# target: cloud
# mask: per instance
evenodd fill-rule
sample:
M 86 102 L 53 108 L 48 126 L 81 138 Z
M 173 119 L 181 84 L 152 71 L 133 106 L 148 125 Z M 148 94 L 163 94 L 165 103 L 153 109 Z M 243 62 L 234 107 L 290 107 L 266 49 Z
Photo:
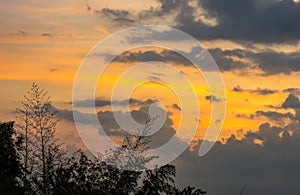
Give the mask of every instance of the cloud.
M 192 151 L 186 151 L 178 158 L 173 162 L 177 168 L 177 181 L 182 185 L 195 185 L 207 191 L 210 195 L 227 194 L 238 194 L 246 184 L 245 194 L 272 194 L 276 195 L 283 194 L 297 194 L 300 189 L 297 179 L 300 173 L 299 165 L 300 159 L 298 148 L 300 147 L 300 141 L 299 126 L 295 126 L 289 125 L 282 128 L 265 123 L 260 126 L 257 132 L 248 133 L 244 139 L 238 140 L 233 136 L 228 139 L 226 145 L 217 142 L 209 153 L 203 157 L 198 157 L 198 149 L 202 141 L 198 142 Z M 263 140 L 263 147 L 253 142 L 257 139 Z M 287 132 L 291 127 L 294 132 L 293 137 Z M 282 138 L 278 135 L 282 132 Z
M 26 31 L 20 30 L 18 32 L 17 30 L 17 35 L 21 36 L 25 36 L 29 34 L 25 32 Z
M 222 70 L 241 70 L 247 68 L 255 68 L 263 71 L 265 75 L 271 75 L 283 73 L 284 74 L 290 74 L 291 72 L 300 71 L 300 52 L 284 53 L 279 53 L 267 51 L 258 53 L 255 53 L 250 51 L 238 49 L 228 50 L 222 50 L 218 48 L 209 50 L 211 54 L 214 58 L 217 63 Z M 245 60 L 251 61 L 253 65 L 240 61 L 235 60 L 235 61 L 230 58 L 235 57 L 235 59 Z
M 300 71 L 300 54 L 299 52 L 295 52 L 286 54 L 286 53 L 265 52 L 265 53 L 250 54 L 250 58 L 251 57 L 258 63 L 258 67 L 265 72 L 265 73 L 270 75 L 279 73 L 290 74 L 291 72 Z
M 192 35 L 197 37 L 200 39 L 219 39 L 242 40 L 257 42 L 284 42 L 299 39 L 300 26 L 299 20 L 295 19 L 300 16 L 299 9 L 300 11 L 300 4 L 290 0 L 277 1 L 275 0 L 264 1 L 262 4 L 260 0 L 247 0 L 242 2 L 238 0 L 230 0 L 226 1 L 218 0 L 198 0 L 199 4 L 209 13 L 213 14 L 217 19 L 218 25 L 214 27 L 210 27 L 203 28 L 203 24 L 199 22 L 195 22 L 194 18 L 190 15 L 193 13 L 187 14 L 186 18 L 180 17 L 181 21 L 179 27 Z
M 289 74 L 292 72 L 300 71 L 300 52 L 287 53 L 263 52 L 259 53 L 255 53 L 250 51 L 237 49 L 229 50 L 223 50 L 219 48 L 214 49 L 210 49 L 208 50 L 214 59 L 218 66 L 221 71 L 231 71 L 238 70 L 257 69 L 263 71 L 265 75 L 271 75 L 283 73 L 284 74 Z M 120 62 L 127 63 L 134 62 L 157 61 L 174 64 L 188 66 L 194 66 L 191 62 L 184 57 L 177 53 L 172 51 L 165 50 L 158 52 L 153 50 L 151 51 L 126 52 L 116 58 L 115 61 Z M 196 52 L 194 48 L 191 52 L 186 55 L 191 55 Z M 245 60 L 252 62 L 252 64 L 245 62 Z M 269 93 L 273 93 L 270 90 Z M 264 93 L 264 91 L 260 92 Z M 265 91 L 267 93 L 269 91 Z
M 295 120 L 295 116 L 291 113 L 290 112 L 284 113 L 282 113 L 274 111 L 265 111 L 259 110 L 252 114 L 247 115 L 245 114 L 236 114 L 237 119 L 238 118 L 242 118 L 254 120 L 257 118 L 255 117 L 260 117 L 262 116 L 267 118 L 278 124 L 284 124 L 284 119 L 286 119 Z
M 149 106 L 142 106 L 138 109 L 136 109 L 129 112 L 115 111 L 115 113 L 111 111 L 98 111 L 97 115 L 85 113 L 80 113 L 82 112 L 75 111 L 76 118 L 79 119 L 79 123 L 87 125 L 97 126 L 99 125 L 94 122 L 99 120 L 102 128 L 107 136 L 113 136 L 122 137 L 126 132 L 119 125 L 115 119 L 114 114 L 118 115 L 122 118 L 129 114 L 134 120 L 140 124 L 144 124 L 150 119 L 149 110 Z M 156 148 L 166 143 L 174 136 L 176 136 L 176 132 L 173 128 L 173 121 L 169 118 L 169 114 L 163 124 L 160 130 L 151 135 L 151 139 L 150 148 Z M 51 109 L 58 111 L 56 115 L 57 118 L 60 119 L 72 122 L 74 122 L 74 119 L 72 110 L 65 110 L 67 109 L 61 110 L 54 107 Z M 181 143 L 180 139 L 176 137 L 177 140 Z M 102 135 L 99 129 L 99 135 Z
M 225 71 L 240 70 L 245 68 L 249 66 L 250 65 L 243 63 L 245 62 L 237 61 L 236 61 L 230 58 L 232 56 L 228 55 L 228 52 L 224 51 L 219 48 L 215 48 L 217 49 L 212 49 L 208 50 L 214 59 L 216 63 L 220 69 L 221 71 Z
M 217 102 L 221 101 L 221 99 L 216 97 L 217 96 L 211 95 L 207 96 L 205 96 L 205 99 L 210 101 L 213 102 Z
M 48 37 L 52 37 L 53 35 L 54 34 L 46 33 L 42 33 L 42 36 Z
M 172 104 L 172 108 L 177 110 L 180 111 L 181 111 L 181 107 L 180 106 L 176 104 Z
M 46 32 L 41 34 L 43 37 L 47 37 L 51 38 L 55 37 L 62 38 L 70 38 L 73 36 L 70 34 L 62 34 L 50 33 Z
M 208 49 L 208 51 L 211 55 L 222 72 L 227 71 L 235 71 L 243 73 L 246 73 L 252 70 L 258 70 L 262 73 L 255 73 L 258 74 L 267 75 L 284 74 L 288 75 L 294 72 L 300 71 L 300 52 L 284 53 L 280 53 L 268 51 L 260 52 L 254 52 L 246 49 L 244 50 L 239 49 L 225 50 L 218 48 Z M 154 61 L 158 61 L 177 65 L 190 66 L 194 66 L 190 61 L 180 54 L 176 52 L 167 50 L 158 51 L 152 50 L 146 51 L 140 51 L 130 52 L 132 51 L 125 52 L 114 59 L 114 61 L 118 62 L 127 63 L 137 62 Z M 192 48 L 191 52 L 186 53 L 182 51 L 185 55 L 192 57 L 196 56 L 201 50 L 198 48 Z M 165 34 L 169 34 L 166 32 L 156 32 L 157 35 L 150 34 L 156 38 L 162 40 Z M 111 55 L 106 55 L 106 61 L 111 59 Z M 202 67 L 206 70 L 211 70 L 209 69 L 213 67 Z M 133 39 L 128 41 L 136 41 L 132 37 L 127 39 Z M 92 54 L 92 56 L 97 55 L 104 55 L 102 54 Z M 145 38 L 143 35 L 143 38 L 147 39 L 147 34 Z
M 285 108 L 300 108 L 300 103 L 299 98 L 295 96 L 295 95 L 291 93 L 282 104 L 282 107 Z
M 63 109 L 59 109 L 55 107 L 52 106 L 51 110 L 52 109 L 54 111 L 58 111 L 56 115 L 55 115 L 58 119 L 63 120 L 65 120 L 70 122 L 74 122 L 74 120 L 73 111 L 71 110 Z M 76 121 L 82 124 L 92 125 L 96 125 L 95 122 L 95 117 L 97 117 L 92 114 L 87 113 L 83 113 L 76 111 L 74 111 L 74 113 L 80 121 Z
M 252 119 L 253 120 L 255 116 L 254 114 L 247 115 L 245 114 L 236 114 L 236 117 L 239 118 Z
M 151 51 L 125 52 L 113 60 L 117 62 L 128 63 L 137 62 L 154 61 L 158 61 L 166 63 L 169 63 L 177 65 L 190 66 L 194 66 L 193 63 L 180 54 L 176 52 L 167 50 L 159 51 L 149 50 Z M 242 69 L 248 67 L 249 65 L 239 61 L 232 60 L 228 54 L 230 52 L 226 51 L 222 51 L 222 50 L 218 48 L 216 49 L 212 49 L 208 50 L 214 59 L 218 66 L 221 71 L 241 70 Z M 187 56 L 197 54 L 196 48 L 193 48 L 191 52 L 186 54 L 189 55 Z M 209 69 L 209 66 L 208 68 L 205 69 Z
M 274 94 L 280 91 L 277 90 L 273 90 L 265 88 L 266 89 L 262 89 L 258 87 L 258 88 L 254 90 L 248 89 L 243 89 L 238 85 L 232 89 L 232 91 L 242 93 L 240 92 L 244 92 L 251 93 L 261 95 L 269 95 Z
M 55 72 L 59 69 L 56 68 L 52 68 L 48 70 L 51 72 Z
M 287 113 L 281 113 L 273 111 L 256 111 L 255 113 L 257 117 L 260 116 L 264 116 L 270 119 L 275 121 L 279 121 L 285 118 L 293 119 L 295 118 L 293 114 L 289 112 Z
M 251 90 L 252 93 L 255 93 L 261 95 L 267 95 L 274 94 L 279 91 L 275 90 L 273 90 L 265 88 L 265 89 L 258 88 L 254 90 Z
M 155 100 L 149 99 L 148 99 L 144 101 L 139 100 L 131 98 L 130 99 L 119 101 L 115 101 L 111 102 L 110 100 L 98 99 L 94 100 L 90 99 L 85 100 L 75 101 L 73 103 L 75 107 L 102 107 L 109 106 L 113 103 L 115 105 L 122 106 L 126 106 L 129 101 L 129 105 L 136 105 L 134 106 L 140 105 L 138 106 L 145 105 L 149 105 L 155 102 Z M 68 102 L 71 104 L 72 104 L 72 102 Z
M 288 89 L 284 89 L 283 92 L 291 93 L 295 94 L 300 95 L 300 89 L 298 88 L 286 88 Z
M 147 24 L 156 24 L 159 17 L 162 22 L 169 22 L 166 19 L 173 15 L 172 25 L 184 31 L 201 40 L 224 39 L 240 41 L 262 42 L 267 43 L 283 42 L 297 40 L 300 38 L 300 21 L 297 19 L 300 18 L 300 4 L 292 0 L 285 0 L 281 1 L 271 0 L 264 1 L 256 0 L 247 0 L 242 2 L 239 0 L 230 0 L 226 1 L 218 0 L 198 0 L 178 1 L 180 0 L 170 1 L 160 0 L 160 7 L 154 9 L 144 10 L 136 14 L 127 10 L 117 10 L 105 8 L 97 12 L 110 19 L 123 25 L 133 25 L 140 24 L 147 21 Z M 199 10 L 202 13 L 198 14 Z
M 100 14 L 109 18 L 116 22 L 121 23 L 123 25 L 133 25 L 135 22 L 134 16 L 128 11 L 124 10 L 113 9 L 105 8 L 104 8 L 100 11 L 96 11 L 97 14 Z
M 238 194 L 246 184 L 245 194 L 297 194 L 300 189 L 298 182 L 300 171 L 299 167 L 300 159 L 298 148 L 300 147 L 300 129 L 298 121 L 294 120 L 289 124 L 283 127 L 273 126 L 268 123 L 261 124 L 257 132 L 249 131 L 242 140 L 238 140 L 232 135 L 225 144 L 217 142 L 209 153 L 203 157 L 198 157 L 198 148 L 203 141 L 199 140 L 191 150 L 187 150 L 171 163 L 176 165 L 177 169 L 177 175 L 176 180 L 181 185 L 192 185 L 197 186 L 213 195 L 222 194 Z M 175 135 L 175 130 L 172 128 L 173 122 L 168 116 L 162 129 L 152 136 L 151 148 L 155 148 L 167 142 L 171 137 Z M 114 136 L 122 136 L 124 132 L 120 130 L 114 119 L 112 111 L 101 111 L 97 115 L 107 134 Z M 142 123 L 146 121 L 149 117 L 148 112 L 149 108 L 146 106 L 129 112 L 137 122 Z M 286 117 L 292 117 L 291 113 L 278 113 L 272 112 L 256 111 L 257 115 L 275 118 Z M 254 140 L 260 140 L 263 145 L 254 144 Z M 64 111 L 63 116 L 69 115 L 71 112 Z
M 192 64 L 191 62 L 181 55 L 173 51 L 165 50 L 159 52 L 152 50 L 148 51 L 144 51 L 130 52 L 126 52 L 114 59 L 114 61 L 119 62 L 127 63 L 134 62 L 156 61 L 164 62 L 166 63 L 170 62 L 174 64 L 178 64 L 182 65 L 191 66 Z

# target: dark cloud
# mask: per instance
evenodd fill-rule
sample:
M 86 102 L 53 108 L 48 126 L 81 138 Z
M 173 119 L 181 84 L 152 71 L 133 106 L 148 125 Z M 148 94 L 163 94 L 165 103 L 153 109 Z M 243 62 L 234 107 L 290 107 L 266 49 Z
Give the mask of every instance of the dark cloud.
M 172 108 L 177 110 L 180 111 L 181 111 L 181 107 L 178 105 L 174 103 L 173 105 L 172 103 Z
M 243 89 L 238 85 L 232 89 L 235 92 L 245 92 L 252 93 L 260 95 L 267 95 L 274 94 L 278 92 L 278 90 L 273 90 L 265 88 L 266 89 L 262 89 L 258 87 L 258 88 L 254 90 L 248 89 Z
M 226 70 L 232 70 L 248 68 L 257 68 L 263 71 L 267 75 L 271 75 L 283 73 L 284 74 L 290 74 L 291 72 L 300 71 L 300 52 L 284 53 L 269 52 L 269 51 L 259 53 L 255 53 L 250 51 L 237 49 L 231 50 L 211 49 L 210 52 L 221 69 Z M 240 59 L 247 59 L 252 61 L 257 67 L 251 67 L 251 65 L 240 61 L 233 61 L 230 57 L 236 57 Z
M 255 117 L 255 114 L 245 115 L 247 114 L 236 114 L 236 117 L 239 118 L 252 119 L 252 121 Z
M 295 19 L 300 17 L 300 5 L 291 0 L 276 1 L 274 0 L 266 1 L 263 6 L 260 0 L 247 0 L 243 1 L 235 0 L 224 1 L 220 0 L 199 0 L 200 4 L 210 13 L 217 18 L 219 24 L 217 26 L 208 28 L 209 27 L 203 28 L 203 25 L 199 22 L 195 22 L 189 14 L 186 18 L 179 18 L 186 23 L 181 22 L 179 27 L 192 35 L 201 39 L 220 39 L 242 40 L 258 42 L 282 42 L 296 40 L 300 38 L 300 26 L 299 20 Z
M 295 95 L 291 93 L 282 104 L 282 107 L 285 108 L 300 108 L 300 103 L 299 98 L 295 96 Z
M 205 96 L 205 99 L 210 101 L 213 102 L 217 102 L 221 101 L 221 99 L 216 97 L 217 96 L 211 95 L 207 96 Z
M 174 52 L 175 51 L 164 50 L 160 52 L 159 52 L 152 50 L 151 51 L 147 51 L 141 52 L 143 51 L 131 52 L 126 52 L 114 59 L 114 61 L 119 62 L 127 63 L 134 62 L 139 62 L 154 61 L 158 61 L 167 63 L 170 62 L 175 64 L 186 65 L 192 65 L 192 63 L 184 57 L 178 53 Z
M 268 95 L 273 94 L 278 92 L 278 90 L 273 90 L 265 88 L 266 89 L 257 88 L 257 89 L 250 91 L 253 93 L 255 93 L 261 95 Z
M 255 117 L 260 117 L 262 116 L 267 118 L 277 123 L 278 124 L 284 124 L 283 121 L 283 119 L 289 119 L 294 120 L 295 118 L 295 117 L 292 113 L 288 112 L 286 113 L 282 113 L 274 111 L 265 111 L 259 110 L 252 114 L 248 114 L 250 115 L 244 114 L 240 114 L 242 113 L 236 114 L 237 119 L 238 118 L 242 118 L 254 120 L 257 118 Z
M 117 101 L 111 102 L 110 100 L 98 99 L 94 100 L 90 99 L 78 101 L 73 102 L 74 105 L 76 107 L 102 107 L 109 106 L 113 103 L 115 105 L 122 106 L 126 106 L 129 100 L 129 105 L 133 105 L 137 106 L 138 105 L 140 106 L 145 105 L 149 105 L 155 102 L 155 100 L 149 99 L 148 99 L 144 101 L 139 100 L 131 98 L 128 100 Z M 71 104 L 72 102 L 68 102 Z
M 140 124 L 144 124 L 150 119 L 149 110 L 149 106 L 143 106 L 138 109 L 129 112 L 115 111 L 115 113 L 111 111 L 98 111 L 97 115 L 85 113 L 83 113 L 76 111 L 72 112 L 72 110 L 65 110 L 67 109 L 62 110 L 52 107 L 53 111 L 58 111 L 56 115 L 57 118 L 60 119 L 72 122 L 74 122 L 73 114 L 76 115 L 77 122 L 87 125 L 98 126 L 95 122 L 99 121 L 103 130 L 104 130 L 105 134 L 109 136 L 117 136 L 122 137 L 126 132 L 119 125 L 115 119 L 114 114 L 119 115 L 117 116 L 123 117 L 128 114 L 131 115 L 134 120 Z M 172 127 L 173 126 L 173 122 L 168 115 L 163 125 L 160 130 L 151 135 L 152 142 L 150 144 L 150 148 L 156 148 L 162 145 L 170 140 L 174 136 L 176 132 Z M 100 129 L 98 134 L 101 134 Z M 180 142 L 178 138 L 176 138 Z
M 186 150 L 182 155 L 172 162 L 177 167 L 177 175 L 176 180 L 181 185 L 191 185 L 199 187 L 207 191 L 212 195 L 225 194 L 238 194 L 246 184 L 245 194 L 270 194 L 274 195 L 285 194 L 297 194 L 300 189 L 298 180 L 300 173 L 299 165 L 300 159 L 298 148 L 300 147 L 300 128 L 298 121 L 294 121 L 283 127 L 273 126 L 268 123 L 261 124 L 257 132 L 249 131 L 242 140 L 238 140 L 232 135 L 225 144 L 217 142 L 209 153 L 202 157 L 198 157 L 198 150 L 200 145 L 203 141 L 196 142 L 192 150 Z M 97 114 L 98 118 L 108 135 L 121 136 L 124 134 L 114 120 L 113 113 L 109 111 L 104 111 Z M 172 127 L 173 121 L 168 117 L 162 129 L 152 136 L 152 140 L 151 147 L 155 148 L 167 142 L 176 133 Z M 148 111 L 149 108 L 145 106 L 139 109 L 131 111 L 131 114 L 136 121 L 143 124 L 149 118 Z M 270 112 L 259 111 L 255 114 L 276 118 L 285 117 L 291 117 L 290 113 L 285 113 L 281 114 Z M 254 143 L 255 140 L 261 140 L 262 146 Z M 62 113 L 64 117 L 72 111 Z M 289 131 L 293 132 L 291 135 Z
M 299 95 L 300 95 L 300 89 L 298 88 L 286 88 L 288 89 L 284 89 L 283 92 L 296 94 Z
M 289 125 L 283 128 L 275 126 L 265 123 L 260 126 L 257 132 L 248 133 L 244 139 L 238 140 L 233 136 L 228 139 L 225 145 L 217 142 L 209 153 L 203 157 L 198 157 L 198 149 L 202 141 L 199 141 L 192 151 L 186 151 L 178 158 L 173 162 L 176 166 L 177 170 L 177 181 L 182 185 L 194 185 L 206 190 L 212 195 L 227 194 L 238 194 L 245 185 L 247 185 L 244 194 L 270 194 L 274 195 L 287 194 L 297 194 L 300 189 L 298 182 L 300 171 L 299 167 L 300 159 L 298 148 L 300 147 L 300 130 L 298 126 Z M 257 139 L 263 140 L 263 146 L 258 145 L 253 142 Z M 287 132 L 291 128 L 294 132 L 293 137 Z M 282 138 L 278 135 L 282 132 Z
M 284 74 L 291 74 L 289 73 L 300 71 L 300 52 L 285 53 L 281 53 L 271 52 L 267 51 L 259 53 L 255 53 L 250 51 L 237 49 L 229 50 L 223 50 L 219 48 L 214 49 L 209 49 L 208 51 L 211 55 L 215 61 L 221 71 L 240 71 L 244 72 L 253 69 L 257 69 L 262 71 L 264 75 L 271 75 L 283 73 Z M 157 61 L 174 64 L 176 65 L 193 66 L 191 62 L 179 53 L 173 51 L 165 50 L 159 51 L 149 50 L 147 51 L 141 51 L 133 52 L 129 51 L 122 54 L 115 58 L 114 61 L 118 62 L 129 63 L 134 62 Z M 185 55 L 191 57 L 196 56 L 200 52 L 199 48 L 193 48 L 190 53 L 186 53 L 182 51 Z M 206 70 L 212 69 L 212 67 L 202 67 Z M 111 56 L 108 55 L 106 60 L 111 59 Z M 267 93 L 273 93 L 270 91 L 265 91 Z M 264 93 L 264 91 L 260 92 Z
M 214 59 L 216 63 L 221 71 L 225 71 L 240 70 L 250 65 L 248 65 L 242 62 L 238 61 L 236 61 L 230 58 L 232 56 L 228 54 L 228 50 L 226 51 L 220 50 L 222 49 L 216 48 L 218 49 L 212 49 L 208 50 Z
M 149 81 L 153 82 L 166 83 L 159 77 L 153 76 L 149 76 L 148 79 Z
M 17 35 L 21 36 L 25 36 L 29 33 L 24 32 L 26 31 L 20 30 L 18 32 L 17 30 Z
M 53 35 L 54 34 L 46 33 L 42 33 L 42 36 L 48 37 L 52 37 Z
M 234 90 L 232 91 L 237 92 L 244 92 L 244 90 L 238 85 L 232 89 Z
M 259 0 L 247 0 L 243 1 L 237 0 L 230 0 L 226 1 L 220 0 L 198 0 L 198 6 L 194 7 L 189 4 L 192 1 L 170 1 L 160 0 L 161 6 L 156 9 L 145 10 L 135 15 L 127 10 L 116 10 L 105 8 L 97 12 L 102 14 L 105 17 L 118 22 L 124 25 L 134 25 L 140 23 L 146 19 L 148 20 L 155 17 L 162 17 L 171 13 L 176 13 L 174 26 L 186 32 L 199 39 L 204 39 L 208 40 L 215 39 L 225 39 L 241 41 L 262 42 L 268 43 L 292 41 L 300 39 L 300 21 L 297 19 L 300 18 L 300 4 L 291 0 L 284 0 L 280 1 L 272 0 L 263 1 Z M 195 17 L 199 5 L 207 11 L 201 15 L 207 19 L 214 18 L 219 22 L 216 26 L 210 26 Z
M 239 113 L 237 114 L 236 115 L 237 118 L 243 118 L 250 119 L 254 120 L 256 116 L 257 117 L 261 117 L 262 116 L 267 118 L 279 124 L 283 125 L 284 123 L 284 119 L 289 119 L 292 121 L 300 120 L 300 102 L 298 98 L 294 95 L 293 94 L 289 94 L 289 95 L 284 102 L 283 102 L 281 106 L 274 106 L 270 105 L 266 106 L 266 107 L 274 109 L 291 108 L 295 110 L 296 114 L 297 115 L 292 114 L 291 112 L 283 113 L 275 111 L 265 111 L 259 110 L 257 111 L 253 114 L 248 115 Z M 236 87 L 236 90 L 240 92 L 241 91 L 239 87 Z
M 46 32 L 48 33 L 45 32 L 45 33 L 40 34 L 44 37 L 55 38 L 53 37 L 64 38 L 70 38 L 73 36 L 70 34 L 62 34 L 50 33 Z
M 291 72 L 300 71 L 300 54 L 299 52 L 295 52 L 286 54 L 287 53 L 281 53 L 268 52 L 264 53 L 250 54 L 250 58 L 251 57 L 258 63 L 258 67 L 262 70 L 267 74 L 277 74 L 279 73 L 290 74 Z M 299 12 L 300 14 L 300 9 Z
M 300 52 L 284 53 L 279 53 L 266 51 L 266 52 L 255 53 L 250 51 L 237 49 L 231 50 L 223 50 L 216 48 L 218 49 L 213 49 L 209 50 L 212 55 L 219 66 L 221 70 L 241 70 L 245 68 L 257 68 L 263 71 L 265 75 L 271 75 L 283 73 L 284 74 L 290 74 L 291 72 L 300 71 Z M 243 62 L 239 61 L 235 61 L 230 58 L 235 57 L 239 59 L 247 59 L 253 62 L 256 66 Z
M 287 113 L 281 113 L 274 111 L 257 111 L 255 112 L 256 116 L 264 116 L 272 120 L 276 121 L 280 121 L 285 118 L 293 119 L 295 118 L 293 114 L 289 112 Z
M 138 62 L 153 61 L 157 61 L 179 65 L 190 66 L 194 66 L 193 63 L 177 52 L 166 50 L 159 52 L 152 50 L 150 51 L 126 52 L 114 59 L 114 61 L 119 62 L 127 63 Z M 229 52 L 229 50 L 224 51 L 220 49 L 210 49 L 212 50 L 208 50 L 217 64 L 220 70 L 223 71 L 240 70 L 250 65 L 248 65 L 242 62 L 232 60 L 230 55 L 234 55 L 236 51 Z M 186 53 L 187 56 L 192 56 L 198 54 L 195 52 L 197 52 L 195 48 L 190 52 L 192 53 Z M 206 70 L 209 70 L 209 67 L 207 67 Z
M 59 69 L 53 68 L 49 69 L 50 72 L 55 72 Z
M 101 9 L 103 10 L 97 10 L 95 11 L 96 13 L 109 18 L 116 22 L 117 22 L 123 25 L 124 26 L 134 25 L 135 23 L 135 19 L 134 17 L 129 11 L 125 10 L 112 9 L 106 8 Z
M 74 118 L 73 114 L 77 116 L 75 117 L 79 119 L 80 120 L 76 122 L 78 122 L 83 124 L 92 125 L 96 125 L 95 123 L 96 119 L 94 115 L 93 114 L 83 113 L 76 111 L 74 111 L 74 114 L 72 110 L 63 109 L 59 109 L 53 106 L 52 107 L 51 109 L 54 111 L 57 111 L 56 117 L 61 120 L 65 120 L 70 122 L 74 122 Z

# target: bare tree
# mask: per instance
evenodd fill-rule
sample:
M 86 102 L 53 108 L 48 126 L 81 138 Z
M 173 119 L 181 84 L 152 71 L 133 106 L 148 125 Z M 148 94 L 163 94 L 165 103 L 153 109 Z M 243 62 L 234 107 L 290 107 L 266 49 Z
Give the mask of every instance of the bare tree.
M 32 96 L 33 96 L 32 92 L 34 87 L 35 87 L 35 84 L 33 84 L 30 92 L 29 90 L 24 96 L 24 99 L 16 110 L 16 128 L 19 139 L 21 139 L 21 145 L 18 151 L 20 157 L 21 163 L 22 175 L 21 179 L 24 187 L 24 194 L 28 194 L 32 193 L 30 192 L 33 186 L 31 186 L 32 180 L 32 174 L 35 164 L 36 164 L 34 156 L 33 142 L 34 140 L 32 120 L 32 115 L 33 105 L 34 105 Z
M 29 180 L 31 183 L 31 188 L 35 188 L 33 190 L 43 194 L 49 194 L 50 184 L 50 170 L 52 169 L 50 165 L 55 165 L 55 160 L 61 156 L 61 152 L 58 141 L 55 137 L 55 131 L 58 120 L 55 117 L 56 111 L 54 111 L 51 105 L 50 97 L 48 96 L 47 92 L 42 89 L 34 82 L 31 88 L 24 97 L 24 99 L 21 103 L 21 107 L 17 109 L 18 129 L 19 135 L 24 139 L 24 146 L 21 152 L 23 157 L 23 165 L 25 182 Z

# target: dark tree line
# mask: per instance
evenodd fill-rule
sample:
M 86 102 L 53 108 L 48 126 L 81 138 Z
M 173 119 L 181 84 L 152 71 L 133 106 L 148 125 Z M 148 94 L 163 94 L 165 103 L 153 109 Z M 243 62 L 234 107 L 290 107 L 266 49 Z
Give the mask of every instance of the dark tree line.
M 83 151 L 79 150 L 73 153 L 71 157 L 67 155 L 58 139 L 55 138 L 55 129 L 58 121 L 55 117 L 56 112 L 52 110 L 50 99 L 46 92 L 34 83 L 17 110 L 16 125 L 14 122 L 0 123 L 0 194 L 41 194 L 45 195 L 56 194 L 92 194 L 171 194 L 207 194 L 203 191 L 189 186 L 182 189 L 175 184 L 176 171 L 175 166 L 169 164 L 152 170 L 143 170 L 145 164 L 158 157 L 154 156 L 149 156 L 144 153 L 148 148 L 148 144 L 151 140 L 149 136 L 144 136 L 144 132 L 151 127 L 151 121 L 147 122 L 140 135 L 125 135 L 121 146 L 110 150 L 96 158 L 89 158 Z M 124 162 L 121 167 L 114 164 L 118 160 Z M 132 151 L 135 151 L 137 155 L 132 155 Z

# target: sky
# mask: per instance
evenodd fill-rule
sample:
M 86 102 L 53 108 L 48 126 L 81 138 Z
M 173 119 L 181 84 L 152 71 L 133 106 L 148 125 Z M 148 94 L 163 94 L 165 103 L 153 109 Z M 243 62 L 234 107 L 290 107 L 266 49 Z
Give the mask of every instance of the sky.
M 189 147 L 171 163 L 177 166 L 177 179 L 180 184 L 197 186 L 211 194 L 238 194 L 246 186 L 243 194 L 295 194 L 300 190 L 298 185 L 300 156 L 298 150 L 300 146 L 300 16 L 300 2 L 293 0 L 183 0 L 129 0 L 119 1 L 97 0 L 75 1 L 1 0 L 0 15 L 0 88 L 2 92 L 0 99 L 1 106 L 0 113 L 1 121 L 15 120 L 14 111 L 34 81 L 48 91 L 55 109 L 59 110 L 57 117 L 61 120 L 57 129 L 57 135 L 69 151 L 73 151 L 77 148 L 86 148 L 79 134 L 86 139 L 90 139 L 90 144 L 95 148 L 107 147 L 102 134 L 94 123 L 92 114 L 94 111 L 105 133 L 116 142 L 120 142 L 123 132 L 113 116 L 118 112 L 121 116 L 130 115 L 141 125 L 150 117 L 148 111 L 151 104 L 160 101 L 166 114 L 166 119 L 159 131 L 152 136 L 152 148 L 161 146 L 175 135 L 180 142 L 185 142 L 185 136 L 192 134 L 192 127 L 196 124 L 196 132 Z M 96 44 L 117 32 L 140 25 L 160 25 L 179 29 L 196 39 L 211 55 L 218 67 L 219 71 L 202 68 L 200 73 L 187 59 L 173 51 L 157 46 L 163 44 L 189 55 L 198 50 L 185 40 L 172 35 L 172 32 L 147 32 L 141 35 L 130 34 L 105 45 L 105 51 L 97 52 Z M 151 42 L 147 42 L 148 46 L 133 48 L 117 56 L 105 69 L 100 77 L 92 70 L 82 77 L 84 81 L 79 99 L 72 99 L 74 83 L 79 66 L 88 62 L 92 64 L 103 64 L 116 53 L 122 50 L 120 45 L 132 46 L 141 41 L 149 41 L 147 36 L 151 36 Z M 198 151 L 210 123 L 222 126 L 221 133 L 217 135 L 217 142 L 205 156 L 199 157 Z M 170 67 L 158 64 L 140 66 L 128 80 L 123 80 L 119 89 L 114 91 L 114 87 L 124 72 L 128 71 L 136 65 L 148 61 L 159 61 L 175 67 L 175 73 L 167 69 Z M 167 81 L 176 83 L 175 88 L 188 93 L 187 85 L 181 85 L 180 78 L 188 78 L 191 86 L 196 95 L 196 100 L 182 100 L 176 90 L 162 84 Z M 226 96 L 221 95 L 207 84 L 206 74 L 222 76 Z M 87 97 L 83 95 L 91 79 L 97 79 L 95 97 Z M 149 81 L 135 88 L 128 98 L 124 98 L 128 88 L 148 75 Z M 72 112 L 72 105 L 76 105 L 76 111 L 82 120 L 77 123 L 86 132 L 77 132 Z M 219 111 L 222 116 L 211 117 L 211 110 L 226 103 L 226 112 Z M 200 107 L 200 113 L 182 113 Z M 177 133 L 180 125 L 184 126 L 183 132 Z M 124 106 L 129 100 L 129 110 Z M 112 103 L 117 106 L 115 111 L 111 106 Z M 95 102 L 96 110 L 90 107 Z M 111 100 L 113 92 L 115 99 Z

